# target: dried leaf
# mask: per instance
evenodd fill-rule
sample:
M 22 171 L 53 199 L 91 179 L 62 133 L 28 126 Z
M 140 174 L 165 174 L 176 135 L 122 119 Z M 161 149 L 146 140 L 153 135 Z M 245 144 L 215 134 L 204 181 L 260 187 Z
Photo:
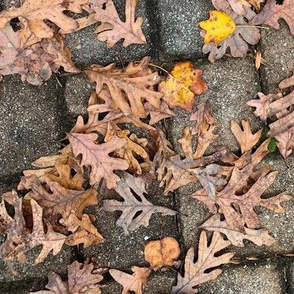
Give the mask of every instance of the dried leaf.
M 250 150 L 256 145 L 260 138 L 262 133 L 262 130 L 260 130 L 254 134 L 253 135 L 251 131 L 249 122 L 247 121 L 242 120 L 241 122 L 243 130 L 241 128 L 237 122 L 233 120 L 231 122 L 231 130 L 239 144 L 240 145 L 242 154 Z
M 258 246 L 271 246 L 276 240 L 270 236 L 267 230 L 261 229 L 257 230 L 249 229 L 245 227 L 240 231 L 236 229 L 232 229 L 225 220 L 221 220 L 221 215 L 217 214 L 211 217 L 199 227 L 205 229 L 209 231 L 219 232 L 225 234 L 228 239 L 232 244 L 232 245 L 240 247 L 244 247 L 244 242 L 243 244 L 244 238 L 252 242 Z
M 22 198 L 18 198 L 16 192 L 13 192 L 13 204 L 15 212 L 13 219 L 8 213 L 2 200 L 0 212 L 1 214 L 1 218 L 6 219 L 6 223 L 9 219 L 9 227 L 6 231 L 6 239 L 0 246 L 0 253 L 2 258 L 7 261 L 12 261 L 16 260 L 22 262 L 26 261 L 25 253 L 37 246 L 42 245 L 42 249 L 38 257 L 36 258 L 35 263 L 43 262 L 51 250 L 54 256 L 59 253 L 67 236 L 54 232 L 49 224 L 47 224 L 47 231 L 45 234 L 42 218 L 42 209 L 35 200 L 30 200 L 33 222 L 32 232 L 27 228 L 23 212 L 22 203 Z
M 208 20 L 199 22 L 199 26 L 203 29 L 207 31 L 206 32 L 204 39 L 204 43 L 206 44 L 212 42 L 217 45 L 224 40 L 235 31 L 236 27 L 235 23 L 234 22 L 229 15 L 228 16 L 225 12 L 219 11 L 210 11 L 210 17 Z
M 275 29 L 279 29 L 279 19 L 281 19 L 285 20 L 288 25 L 290 29 L 291 34 L 294 35 L 294 19 L 293 0 L 283 0 L 282 4 L 277 2 L 279 1 L 273 0 L 267 0 L 267 1 L 261 12 L 250 22 L 255 25 L 261 24 L 265 24 L 274 27 Z
M 187 126 L 186 126 L 183 131 L 183 137 L 179 139 L 178 140 L 184 153 L 186 158 L 193 158 L 192 142 L 193 138 L 192 133 L 189 127 Z
M 179 256 L 180 252 L 180 248 L 178 243 L 177 240 L 171 237 L 166 237 L 162 239 L 154 241 L 150 241 L 145 245 L 144 252 L 145 260 L 150 263 L 151 266 L 153 270 L 156 270 L 164 266 L 172 266 L 174 262 Z
M 103 200 L 103 209 L 107 211 L 114 211 L 118 210 L 123 212 L 115 224 L 122 227 L 124 230 L 125 235 L 127 235 L 131 232 L 137 229 L 141 226 L 147 227 L 149 225 L 149 221 L 153 213 L 160 213 L 165 216 L 166 215 L 174 215 L 177 213 L 172 210 L 165 207 L 155 206 L 151 203 L 144 197 L 144 193 L 147 193 L 145 189 L 145 181 L 141 178 L 136 178 L 131 175 L 127 173 L 123 173 L 117 187 L 115 190 L 124 200 L 123 202 L 114 200 Z
M 226 53 L 228 48 L 230 48 L 231 55 L 234 57 L 240 57 L 244 58 L 249 48 L 248 44 L 252 45 L 256 45 L 260 38 L 260 33 L 258 28 L 254 27 L 246 26 L 250 20 L 254 18 L 256 14 L 248 7 L 243 7 L 244 11 L 241 15 L 235 12 L 230 4 L 229 0 L 212 0 L 214 7 L 218 10 L 225 12 L 233 20 L 236 25 L 235 31 L 227 38 L 217 45 L 213 43 L 208 43 L 203 46 L 202 52 L 206 54 L 209 53 L 208 59 L 212 62 L 214 62 L 218 59 L 222 58 Z M 205 36 L 205 31 L 202 31 L 200 35 Z
M 234 253 L 225 253 L 221 255 L 215 256 L 218 252 L 231 245 L 231 241 L 225 241 L 218 232 L 214 232 L 209 247 L 208 244 L 207 237 L 205 232 L 203 231 L 200 236 L 198 252 L 198 260 L 195 262 L 194 248 L 190 248 L 187 253 L 185 260 L 185 271 L 184 275 L 178 274 L 178 278 L 177 285 L 172 288 L 172 294 L 190 294 L 197 293 L 197 286 L 208 281 L 216 279 L 220 275 L 223 270 L 214 268 L 224 264 L 230 263 L 231 258 L 233 257 Z
M 268 171 L 261 174 L 256 180 L 253 185 L 248 187 L 247 184 L 253 172 L 253 166 L 249 164 L 241 170 L 234 168 L 230 179 L 228 183 L 222 191 L 216 193 L 215 199 L 210 199 L 204 190 L 200 190 L 191 195 L 191 197 L 201 201 L 206 205 L 213 214 L 215 214 L 219 212 L 223 214 L 228 224 L 232 228 L 242 229 L 245 223 L 249 229 L 259 228 L 260 224 L 260 221 L 258 216 L 254 210 L 255 207 L 260 206 L 267 208 L 278 213 L 283 213 L 284 210 L 280 202 L 289 201 L 292 197 L 283 193 L 270 198 L 261 198 L 261 196 L 264 192 L 274 181 L 277 175 L 277 172 L 270 172 Z
M 285 159 L 293 152 L 294 146 L 294 127 L 292 127 L 292 128 L 285 132 L 277 135 L 275 137 L 277 141 L 277 145 L 280 152 L 284 159 Z
M 48 182 L 44 185 L 35 177 L 22 177 L 19 185 L 19 189 L 31 190 L 25 197 L 25 199 L 33 199 L 37 201 L 44 209 L 44 216 L 48 221 L 55 229 L 63 231 L 65 229 L 60 225 L 59 221 L 61 217 L 66 221 L 72 213 L 76 214 L 78 218 L 82 218 L 84 208 L 88 206 L 97 204 L 97 198 L 95 189 L 81 190 L 73 190 L 67 189 L 62 186 L 56 182 Z
M 149 161 L 149 156 L 143 147 L 145 147 L 148 143 L 147 139 L 143 138 L 139 139 L 135 134 L 130 134 L 130 130 L 121 130 L 118 126 L 113 123 L 109 123 L 107 132 L 104 139 L 106 143 L 116 136 L 119 138 L 124 138 L 127 142 L 123 147 L 117 150 L 113 153 L 116 157 L 124 159 L 128 163 L 129 167 L 128 170 L 133 173 L 142 174 L 142 170 L 138 158 L 143 159 L 145 163 Z
M 72 18 L 63 13 L 66 11 L 71 11 L 75 13 L 82 13 L 82 6 L 87 4 L 89 0 L 54 0 L 50 1 L 36 0 L 26 0 L 20 8 L 12 7 L 10 9 L 0 12 L 0 28 L 3 28 L 11 19 L 18 18 L 23 23 L 24 27 L 20 31 L 22 34 L 25 29 L 29 28 L 33 34 L 35 34 L 39 39 L 46 38 L 53 38 L 53 31 L 43 20 L 48 20 L 53 23 L 60 27 L 65 32 L 72 32 L 78 27 L 78 23 Z
M 126 143 L 126 139 L 122 139 L 117 137 L 113 137 L 110 141 L 100 144 L 95 143 L 97 139 L 98 135 L 96 134 L 85 134 L 71 133 L 67 135 L 72 147 L 73 153 L 77 158 L 81 153 L 82 157 L 80 165 L 83 166 L 91 166 L 90 180 L 90 184 L 93 185 L 100 182 L 100 180 L 105 179 L 107 187 L 110 189 L 116 187 L 117 183 L 120 179 L 114 172 L 114 170 L 125 170 L 129 167 L 126 161 L 122 159 L 109 156 L 109 154 L 123 147 Z
M 70 246 L 74 246 L 80 244 L 84 244 L 84 248 L 88 248 L 89 246 L 96 245 L 102 242 L 103 241 L 103 237 L 92 223 L 89 216 L 87 214 L 83 214 L 81 221 L 77 218 L 75 214 L 71 214 L 64 222 L 60 222 L 66 227 L 70 229 L 73 233 L 66 238 L 65 244 L 69 245 Z
M 150 116 L 150 118 L 149 125 L 153 125 L 163 119 L 166 118 L 175 116 L 174 112 L 171 110 L 166 102 L 162 101 L 159 107 L 160 108 L 156 108 L 149 103 L 147 101 L 144 105 L 144 107 L 147 112 Z
M 178 62 L 173 68 L 165 81 L 161 82 L 159 86 L 160 91 L 164 94 L 163 99 L 172 109 L 177 106 L 187 110 L 191 110 L 193 106 L 194 102 L 195 95 L 199 95 L 208 89 L 207 84 L 201 79 L 202 71 L 196 68 L 189 62 Z
M 289 87 L 294 86 L 294 74 L 289 78 L 284 80 L 279 84 L 279 88 L 282 89 L 288 88 Z
M 107 47 L 110 48 L 114 46 L 119 40 L 124 39 L 123 46 L 126 47 L 132 44 L 146 44 L 146 39 L 141 28 L 143 20 L 141 16 L 135 19 L 135 9 L 137 4 L 137 0 L 126 0 L 125 5 L 125 17 L 126 21 L 122 22 L 117 12 L 112 0 L 108 0 L 105 5 L 105 9 L 97 7 L 93 9 L 96 13 L 96 19 L 103 24 L 101 24 L 98 27 L 95 32 L 98 33 L 98 39 L 101 41 L 106 41 Z
M 123 286 L 123 290 L 121 294 L 127 294 L 131 292 L 132 291 L 136 294 L 142 294 L 142 288 L 147 282 L 148 277 L 151 271 L 151 269 L 147 268 L 141 268 L 136 266 L 132 266 L 131 269 L 134 273 L 131 275 L 115 269 L 110 269 L 109 272 L 111 275 L 115 280 L 117 282 Z
M 131 63 L 123 70 L 115 68 L 115 64 L 111 64 L 105 67 L 98 65 L 93 65 L 89 68 L 85 70 L 85 72 L 91 81 L 96 82 L 96 92 L 99 94 L 103 89 L 107 89 L 110 95 L 107 98 L 111 100 L 106 105 L 112 105 L 113 109 L 120 109 L 125 116 L 133 115 L 136 118 L 145 118 L 147 114 L 143 104 L 144 101 L 148 101 L 153 107 L 158 108 L 160 107 L 160 100 L 162 96 L 162 93 L 156 91 L 152 88 L 159 83 L 161 79 L 157 72 L 152 72 L 148 67 L 148 65 L 150 58 L 145 57 L 137 64 Z
M 76 294 L 80 293 L 91 294 L 100 294 L 101 292 L 100 288 L 101 286 L 99 283 L 103 280 L 103 276 L 99 272 L 97 273 L 95 269 L 93 264 L 89 263 L 82 264 L 76 261 L 71 264 L 67 266 L 68 272 L 68 282 L 64 283 L 59 275 L 53 272 L 50 273 L 48 277 L 48 282 L 46 287 L 49 291 L 45 290 L 36 292 L 29 292 L 36 294 L 66 294 Z

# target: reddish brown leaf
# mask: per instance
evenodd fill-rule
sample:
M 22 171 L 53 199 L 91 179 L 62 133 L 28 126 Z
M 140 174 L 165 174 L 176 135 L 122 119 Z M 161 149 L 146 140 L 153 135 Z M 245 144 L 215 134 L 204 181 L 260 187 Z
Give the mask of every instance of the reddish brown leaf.
M 178 278 L 177 285 L 172 288 L 172 294 L 191 294 L 199 292 L 195 288 L 199 285 L 208 281 L 216 279 L 223 271 L 220 269 L 216 269 L 214 268 L 224 264 L 230 263 L 231 258 L 234 256 L 234 253 L 226 253 L 216 256 L 215 256 L 218 252 L 231 245 L 231 241 L 225 241 L 218 232 L 214 232 L 212 239 L 208 246 L 207 234 L 203 231 L 200 236 L 198 252 L 198 258 L 195 262 L 194 248 L 190 248 L 187 253 L 185 260 L 185 270 L 184 275 L 178 274 Z
M 117 182 L 121 179 L 113 172 L 116 170 L 125 170 L 128 168 L 128 164 L 125 160 L 118 158 L 111 157 L 109 154 L 123 147 L 127 143 L 126 139 L 122 139 L 117 137 L 113 137 L 110 141 L 100 144 L 95 143 L 97 139 L 97 134 L 85 134 L 71 133 L 67 135 L 72 147 L 73 153 L 77 158 L 81 153 L 82 157 L 80 165 L 83 166 L 91 166 L 90 180 L 90 184 L 93 185 L 100 182 L 103 179 L 105 179 L 108 189 L 113 188 L 117 186 Z

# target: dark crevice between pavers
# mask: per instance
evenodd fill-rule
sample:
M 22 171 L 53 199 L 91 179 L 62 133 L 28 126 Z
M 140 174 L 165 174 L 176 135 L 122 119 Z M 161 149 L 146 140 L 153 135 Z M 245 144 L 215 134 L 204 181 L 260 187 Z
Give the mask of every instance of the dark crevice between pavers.
M 22 172 L 17 172 L 17 173 L 6 175 L 0 177 L 0 195 L 3 193 L 10 191 L 13 189 L 16 189 L 18 182 L 19 182 L 22 175 Z
M 285 261 L 287 264 L 286 263 L 284 274 L 284 278 L 286 283 L 285 288 L 285 293 L 288 294 L 294 294 L 293 276 L 293 274 L 291 268 L 292 267 L 293 267 L 294 262 L 294 258 L 293 257 L 289 258 L 285 257 Z
M 49 282 L 47 277 L 43 279 L 40 279 L 34 278 L 4 283 L 0 283 L 1 294 L 9 294 L 13 293 L 18 294 L 26 294 L 32 291 L 33 292 L 37 291 L 41 289 L 45 289 L 45 285 Z

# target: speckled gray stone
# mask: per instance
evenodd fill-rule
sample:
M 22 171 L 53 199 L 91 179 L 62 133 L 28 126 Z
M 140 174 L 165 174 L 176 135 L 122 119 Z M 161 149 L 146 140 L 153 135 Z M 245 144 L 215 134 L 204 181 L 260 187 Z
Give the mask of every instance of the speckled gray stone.
M 95 90 L 94 83 L 91 83 L 89 79 L 83 74 L 79 74 L 77 75 L 70 75 L 66 77 L 65 88 L 64 93 L 64 97 L 68 111 L 71 116 L 76 117 L 79 115 L 87 115 L 87 110 L 88 102 L 92 90 Z
M 268 30 L 264 29 L 261 30 L 262 34 L 260 49 L 263 57 L 269 64 L 261 65 L 261 80 L 263 91 L 267 94 L 277 88 L 279 83 L 284 79 L 290 77 L 294 70 L 294 36 L 291 35 L 288 27 L 285 22 L 281 20 L 280 22 L 280 29 L 276 30 L 272 28 Z
M 140 0 L 137 5 L 136 12 L 136 17 L 142 16 L 144 21 L 142 28 L 147 41 L 147 43 L 143 45 L 133 44 L 125 48 L 122 45 L 122 40 L 110 49 L 108 49 L 105 42 L 102 42 L 97 39 L 97 34 L 94 33 L 95 29 L 99 24 L 96 24 L 75 33 L 66 35 L 66 44 L 71 49 L 73 61 L 80 67 L 86 67 L 94 63 L 102 64 L 105 65 L 113 62 L 117 62 L 121 65 L 126 62 L 138 60 L 147 55 L 156 55 L 155 51 L 151 49 L 152 45 L 151 33 L 154 29 L 148 17 L 147 8 L 150 4 L 148 0 Z M 121 17 L 124 17 L 124 0 L 116 0 L 114 2 Z
M 54 77 L 45 85 L 38 88 L 21 82 L 17 76 L 6 76 L 0 86 L 0 137 L 1 141 L 0 148 L 0 177 L 10 174 L 21 173 L 23 169 L 29 168 L 32 161 L 41 156 L 53 154 L 59 149 L 60 144 L 58 141 L 64 137 L 66 131 L 68 131 L 63 124 L 66 120 L 64 116 L 64 110 L 62 97 L 60 93 L 62 89 L 56 81 Z
M 283 264 L 267 261 L 269 262 L 250 262 L 240 265 L 230 265 L 225 267 L 223 272 L 216 280 L 202 284 L 199 288 L 199 294 L 253 294 L 284 294 L 286 287 L 283 272 L 284 269 Z
M 203 39 L 200 35 L 200 29 L 197 22 L 207 19 L 209 16 L 209 10 L 214 10 L 211 1 L 203 0 L 184 0 L 180 1 L 176 0 L 158 0 L 158 16 L 160 27 L 161 51 L 161 58 L 165 60 L 169 58 L 176 59 L 187 59 L 185 58 L 194 59 L 203 56 L 203 54 L 201 50 L 203 45 Z

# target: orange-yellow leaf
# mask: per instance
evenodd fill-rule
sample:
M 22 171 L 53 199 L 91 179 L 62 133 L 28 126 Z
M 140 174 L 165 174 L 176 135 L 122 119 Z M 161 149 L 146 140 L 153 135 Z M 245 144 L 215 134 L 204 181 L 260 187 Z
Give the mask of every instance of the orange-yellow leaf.
M 195 95 L 199 95 L 208 89 L 207 85 L 201 78 L 202 70 L 196 68 L 189 62 L 180 62 L 175 65 L 167 79 L 160 84 L 160 91 L 164 93 L 163 100 L 172 108 L 177 106 L 187 110 L 191 110 L 193 106 Z
M 207 20 L 199 22 L 199 26 L 206 31 L 206 33 L 204 39 L 204 43 L 206 44 L 212 42 L 215 44 L 218 44 L 224 40 L 234 32 L 236 28 L 236 26 L 234 22 L 229 15 L 228 16 L 225 12 L 219 11 L 210 11 L 210 18 Z

